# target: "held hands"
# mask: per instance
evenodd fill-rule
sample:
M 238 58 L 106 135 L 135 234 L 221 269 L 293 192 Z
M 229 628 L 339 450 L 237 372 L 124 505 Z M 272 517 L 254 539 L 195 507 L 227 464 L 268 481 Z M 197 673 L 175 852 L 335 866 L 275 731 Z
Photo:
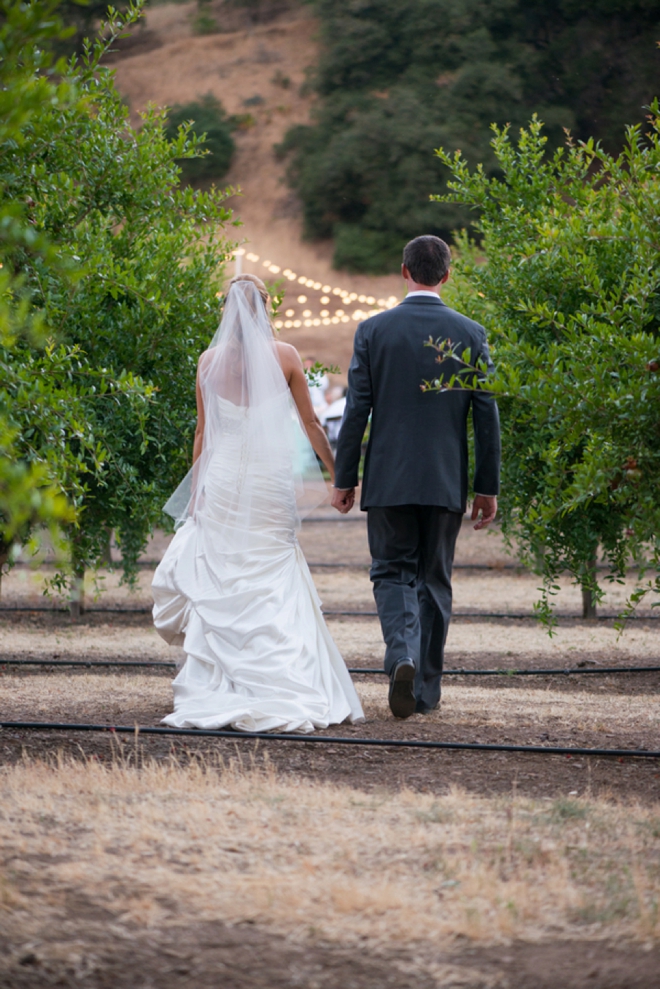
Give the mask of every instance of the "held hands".
M 355 500 L 355 488 L 345 489 L 334 488 L 331 503 L 332 507 L 336 509 L 342 514 L 347 514 L 353 507 Z
M 497 496 L 477 495 L 474 496 L 471 517 L 472 521 L 478 520 L 474 526 L 474 530 L 479 530 L 488 526 L 495 518 L 497 511 Z

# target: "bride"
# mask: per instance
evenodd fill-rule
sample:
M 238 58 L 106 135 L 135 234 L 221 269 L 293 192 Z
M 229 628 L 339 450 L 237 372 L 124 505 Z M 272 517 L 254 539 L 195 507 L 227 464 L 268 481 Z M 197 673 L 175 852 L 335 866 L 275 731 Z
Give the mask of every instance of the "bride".
M 192 470 L 164 508 L 180 525 L 153 578 L 154 622 L 158 632 L 169 644 L 183 646 L 186 661 L 174 681 L 174 712 L 162 720 L 173 727 L 220 728 L 227 725 L 245 731 L 312 731 L 338 722 L 363 719 L 362 707 L 342 658 L 323 620 L 319 599 L 296 536 L 300 518 L 326 498 L 326 489 L 312 447 L 334 479 L 334 456 L 314 413 L 300 357 L 292 346 L 275 340 L 267 312 L 268 292 L 257 276 L 241 275 L 231 281 L 219 330 L 198 363 L 197 388 L 198 423 L 195 437 Z

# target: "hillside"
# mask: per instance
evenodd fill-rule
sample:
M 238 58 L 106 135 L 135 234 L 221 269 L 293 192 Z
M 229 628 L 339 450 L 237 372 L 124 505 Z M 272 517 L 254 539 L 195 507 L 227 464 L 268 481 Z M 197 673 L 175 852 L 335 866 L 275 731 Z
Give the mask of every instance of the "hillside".
M 273 148 L 292 124 L 308 122 L 313 104 L 312 95 L 300 95 L 306 68 L 317 59 L 316 23 L 305 8 L 295 8 L 264 25 L 246 26 L 206 36 L 193 36 L 190 21 L 199 11 L 195 3 L 158 5 L 147 10 L 145 27 L 139 27 L 127 46 L 112 59 L 118 87 L 129 103 L 134 123 L 139 122 L 139 113 L 150 101 L 162 106 L 188 102 L 209 92 L 221 100 L 229 114 L 250 112 L 255 123 L 235 134 L 237 152 L 226 182 L 242 190 L 229 201 L 243 225 L 235 231 L 237 240 L 244 242 L 245 253 L 238 262 L 244 271 L 252 271 L 271 280 L 282 276 L 265 268 L 263 262 L 312 281 L 316 288 L 288 278 L 283 320 L 293 325 L 281 327 L 282 338 L 294 343 L 302 353 L 339 366 L 346 373 L 356 321 L 352 314 L 370 308 L 366 299 L 385 300 L 401 296 L 401 281 L 395 276 L 374 277 L 342 274 L 331 270 L 332 244 L 303 242 L 300 204 L 284 182 L 285 165 L 276 158 Z M 351 301 L 332 293 L 324 294 L 323 289 L 341 289 L 356 296 Z M 305 322 L 321 321 L 319 326 L 304 326 Z M 347 319 L 336 315 L 337 310 L 349 315 Z M 324 326 L 322 319 L 339 320 Z

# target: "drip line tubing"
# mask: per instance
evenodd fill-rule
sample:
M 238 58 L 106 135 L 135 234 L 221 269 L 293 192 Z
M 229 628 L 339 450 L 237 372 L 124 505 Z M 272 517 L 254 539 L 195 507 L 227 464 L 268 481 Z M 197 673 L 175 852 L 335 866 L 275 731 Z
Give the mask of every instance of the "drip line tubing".
M 511 668 L 493 669 L 445 669 L 442 676 L 541 676 L 593 674 L 597 675 L 659 673 L 660 666 L 642 666 L 640 667 L 587 667 L 524 669 Z M 28 659 L 0 659 L 0 666 L 15 666 L 60 667 L 92 669 L 96 667 L 103 668 L 144 668 L 168 670 L 175 669 L 177 664 L 170 661 L 103 661 Z M 349 667 L 347 671 L 351 674 L 368 675 L 387 675 L 385 670 L 380 668 L 353 668 Z
M 596 674 L 602 675 L 632 673 L 651 673 L 660 672 L 660 666 L 649 666 L 647 667 L 589 667 L 533 669 L 522 669 L 512 668 L 475 670 L 465 669 L 451 669 L 443 671 L 443 676 L 536 676 Z M 348 672 L 352 674 L 386 674 L 386 670 L 370 668 L 349 668 Z
M 452 613 L 452 620 L 468 618 L 473 619 L 514 619 L 519 620 L 536 619 L 536 615 L 532 613 L 506 613 L 484 612 L 465 612 L 457 611 Z M 324 617 L 378 617 L 378 611 L 323 610 Z M 660 614 L 630 616 L 626 621 L 645 621 L 660 620 Z M 560 619 L 582 619 L 582 615 L 574 614 L 556 613 L 555 618 Z M 597 620 L 606 621 L 618 619 L 618 614 L 599 614 L 595 616 Z
M 522 563 L 454 563 L 452 570 L 470 570 L 492 572 L 508 571 L 527 572 L 530 576 L 534 576 Z M 340 562 L 308 561 L 308 567 L 315 569 L 348 569 L 369 570 L 370 562 Z M 12 570 L 51 570 L 65 564 L 60 564 L 56 561 L 49 560 L 41 563 L 36 567 L 26 561 L 18 561 L 12 565 Z M 141 560 L 136 563 L 137 570 L 155 570 L 159 564 L 159 560 Z M 121 561 L 113 561 L 111 565 L 104 568 L 111 572 L 118 572 L 121 568 Z M 603 572 L 610 570 L 607 566 L 599 564 L 596 569 Z M 634 566 L 627 568 L 631 573 L 640 568 Z
M 4 605 L 0 607 L 0 614 L 13 612 L 28 613 L 69 613 L 69 605 L 61 606 L 40 606 Z M 122 607 L 84 607 L 83 614 L 95 613 L 100 614 L 151 614 L 152 610 L 152 606 L 147 607 L 134 607 L 130 608 Z
M 508 752 L 550 755 L 589 756 L 643 758 L 660 759 L 660 751 L 646 750 L 608 749 L 561 746 L 541 746 L 487 743 L 447 742 L 406 739 L 354 738 L 342 736 L 328 736 L 305 734 L 258 732 L 246 732 L 223 730 L 176 728 L 163 727 L 119 726 L 90 724 L 8 721 L 0 721 L 0 729 L 10 730 L 88 732 L 140 735 L 151 735 L 223 738 L 239 741 L 260 740 L 270 742 L 288 742 L 314 744 L 450 750 Z
M 470 619 L 502 619 L 527 620 L 536 618 L 535 613 L 458 612 L 454 612 L 451 620 Z M 122 607 L 86 607 L 82 614 L 151 614 L 153 606 L 128 608 Z M 0 614 L 13 612 L 28 613 L 66 613 L 70 610 L 68 606 L 53 607 L 0 605 Z M 323 612 L 324 617 L 378 617 L 377 611 L 334 610 L 327 610 Z M 627 622 L 660 620 L 660 614 L 634 615 L 626 619 Z M 583 616 L 576 614 L 570 614 L 558 613 L 554 616 L 559 620 L 581 620 Z M 615 614 L 599 614 L 595 616 L 598 621 L 615 621 L 619 616 Z
M 65 667 L 84 668 L 88 669 L 96 667 L 103 668 L 120 668 L 124 667 L 135 668 L 156 668 L 170 670 L 176 668 L 176 663 L 169 661 L 96 661 L 74 660 L 26 660 L 0 659 L 0 666 L 28 666 Z

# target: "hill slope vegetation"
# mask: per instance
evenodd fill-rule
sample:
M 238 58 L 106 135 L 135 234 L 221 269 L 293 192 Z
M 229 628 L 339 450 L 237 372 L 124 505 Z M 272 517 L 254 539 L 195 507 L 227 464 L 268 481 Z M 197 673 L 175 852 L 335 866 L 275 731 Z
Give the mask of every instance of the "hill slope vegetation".
M 282 155 L 292 151 L 288 178 L 303 200 L 306 237 L 335 239 L 335 267 L 375 273 L 393 270 L 400 261 L 400 242 L 423 231 L 446 235 L 467 218 L 456 206 L 429 204 L 428 192 L 442 187 L 446 174 L 432 153 L 432 148 L 460 149 L 471 163 L 483 162 L 488 173 L 497 169 L 489 145 L 491 123 L 523 126 L 535 111 L 548 126 L 551 145 L 562 143 L 564 127 L 580 138 L 594 136 L 612 150 L 622 143 L 624 125 L 640 121 L 657 88 L 660 5 L 656 0 L 594 0 L 588 5 L 569 0 L 410 0 L 403 9 L 400 0 L 314 0 L 313 6 L 320 20 L 321 53 L 311 84 L 317 98 L 314 123 L 291 128 L 280 148 Z

